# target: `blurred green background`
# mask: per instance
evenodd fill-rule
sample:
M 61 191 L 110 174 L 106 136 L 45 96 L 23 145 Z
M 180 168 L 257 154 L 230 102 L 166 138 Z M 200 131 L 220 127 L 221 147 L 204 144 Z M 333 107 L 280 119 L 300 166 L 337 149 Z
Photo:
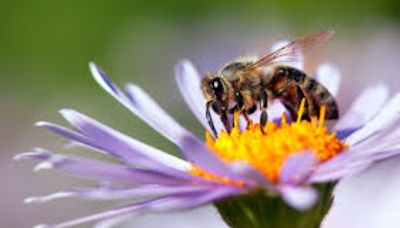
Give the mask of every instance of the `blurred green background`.
M 115 102 L 98 87 L 91 78 L 87 67 L 88 61 L 94 61 L 103 67 L 117 83 L 134 82 L 143 87 L 183 124 L 200 136 L 204 133 L 185 106 L 176 89 L 173 72 L 173 65 L 179 58 L 188 57 L 198 64 L 201 71 L 213 71 L 236 56 L 269 44 L 278 39 L 294 37 L 325 29 L 336 29 L 336 38 L 318 53 L 326 60 L 337 62 L 347 77 L 340 97 L 352 97 L 362 88 L 386 77 L 394 79 L 397 71 L 395 67 L 399 48 L 400 16 L 400 2 L 395 0 L 369 1 L 319 1 L 315 0 L 295 1 L 284 0 L 278 1 L 185 1 L 181 0 L 165 1 L 42 1 L 4 1 L 0 1 L 0 105 L 1 109 L 0 130 L 0 167 L 2 183 L 6 183 L 2 189 L 3 205 L 0 212 L 1 227 L 24 227 L 48 220 L 62 220 L 99 209 L 71 204 L 66 207 L 49 206 L 23 205 L 22 199 L 32 194 L 45 194 L 74 182 L 66 182 L 57 175 L 39 175 L 31 173 L 31 164 L 11 162 L 13 154 L 38 146 L 56 149 L 65 141 L 33 127 L 34 122 L 44 119 L 62 123 L 56 112 L 61 107 L 71 107 L 77 109 L 144 141 L 171 152 L 176 152 L 173 146 Z M 391 83 L 391 89 L 399 88 L 396 83 Z M 343 107 L 350 102 L 343 98 Z M 345 88 L 359 88 L 350 91 Z

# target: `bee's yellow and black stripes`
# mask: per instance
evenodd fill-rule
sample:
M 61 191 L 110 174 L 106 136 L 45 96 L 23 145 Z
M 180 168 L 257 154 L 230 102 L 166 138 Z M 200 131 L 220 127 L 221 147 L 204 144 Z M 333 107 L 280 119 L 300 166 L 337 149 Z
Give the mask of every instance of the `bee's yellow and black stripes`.
M 326 119 L 331 120 L 338 119 L 339 116 L 337 104 L 334 98 L 325 87 L 312 78 L 307 76 L 304 72 L 292 67 L 280 66 L 275 69 L 275 73 L 268 86 L 276 98 L 281 98 L 291 113 L 297 113 L 301 100 L 304 96 L 307 100 L 306 114 L 309 116 L 318 116 L 321 106 L 326 106 Z

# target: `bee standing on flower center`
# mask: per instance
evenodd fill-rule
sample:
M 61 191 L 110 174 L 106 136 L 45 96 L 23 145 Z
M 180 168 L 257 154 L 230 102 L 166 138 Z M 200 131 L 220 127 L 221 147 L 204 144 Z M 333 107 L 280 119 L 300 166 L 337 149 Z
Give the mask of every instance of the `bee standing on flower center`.
M 289 112 L 292 118 L 296 119 L 301 100 L 305 99 L 305 110 L 302 119 L 310 120 L 312 116 L 318 116 L 321 105 L 326 107 L 326 120 L 333 120 L 338 119 L 339 115 L 336 101 L 326 88 L 300 70 L 284 64 L 288 62 L 296 62 L 300 57 L 302 52 L 318 43 L 325 41 L 333 35 L 333 31 L 325 31 L 291 41 L 291 42 L 275 51 L 254 60 L 247 60 L 237 61 L 227 64 L 218 74 L 208 74 L 202 79 L 201 86 L 203 94 L 206 99 L 206 117 L 215 138 L 217 134 L 210 112 L 210 107 L 218 114 L 227 132 L 231 131 L 231 124 L 228 119 L 228 114 L 239 111 L 246 120 L 248 124 L 250 120 L 248 116 L 257 110 L 257 105 L 261 109 L 260 124 L 262 127 L 266 124 L 268 117 L 267 112 L 268 102 L 274 99 L 280 99 Z

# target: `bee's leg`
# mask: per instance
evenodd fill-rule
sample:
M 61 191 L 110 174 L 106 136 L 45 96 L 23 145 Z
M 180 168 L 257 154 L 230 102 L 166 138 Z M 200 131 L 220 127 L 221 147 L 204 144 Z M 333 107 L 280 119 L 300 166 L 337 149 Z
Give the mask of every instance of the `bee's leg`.
M 306 120 L 310 121 L 311 119 L 309 113 L 309 104 L 308 100 L 303 91 L 299 85 L 295 84 L 289 88 L 285 91 L 285 95 L 283 97 L 283 103 L 286 109 L 289 111 L 293 121 L 295 121 L 298 117 L 298 113 L 301 103 L 302 100 L 305 99 L 304 112 L 302 115 L 301 120 Z
M 222 122 L 223 123 L 225 128 L 228 134 L 229 133 L 231 132 L 231 126 L 228 119 L 227 113 L 226 111 L 222 111 L 220 114 L 220 118 Z
M 235 107 L 236 107 L 236 110 L 234 111 L 239 110 L 241 114 L 242 114 L 245 119 L 247 123 L 247 127 L 249 126 L 250 122 L 250 120 L 247 114 L 247 110 L 243 109 L 245 108 L 244 106 L 244 102 L 242 94 L 240 92 L 236 92 L 235 97 L 235 99 L 237 103 Z
M 213 102 L 212 101 L 208 101 L 210 102 L 207 102 L 206 107 L 206 118 L 210 127 L 211 130 L 214 137 L 215 138 L 217 138 L 217 132 L 214 125 L 210 111 L 210 108 Z
M 230 133 L 231 129 L 231 126 L 228 119 L 227 112 L 229 111 L 226 104 L 222 104 L 221 101 L 217 100 L 212 103 L 212 107 L 215 112 L 220 116 L 220 119 L 224 126 L 227 132 Z
M 247 124 L 246 127 L 247 129 L 250 125 L 250 119 L 247 114 L 246 110 L 242 110 L 241 114 L 242 114 L 245 119 Z
M 244 117 L 247 122 L 247 127 L 245 128 L 249 128 L 251 122 L 252 122 L 248 116 L 249 115 L 253 114 L 257 109 L 257 107 L 254 103 L 254 105 L 250 106 L 251 107 L 246 110 L 242 110 L 244 111 L 242 112 Z
M 260 125 L 262 133 L 264 134 L 264 127 L 266 124 L 268 119 L 267 110 L 268 100 L 268 96 L 266 92 L 265 91 L 261 93 L 260 98 L 260 107 L 261 111 L 260 120 Z
M 298 95 L 298 97 L 297 104 L 296 104 L 298 109 L 300 108 L 301 102 L 304 98 L 305 99 L 304 110 L 305 110 L 301 117 L 301 120 L 304 120 L 311 121 L 311 118 L 309 114 L 309 103 L 305 94 L 302 89 L 299 85 L 296 85 L 296 92 Z
M 249 108 L 247 110 L 247 114 L 251 115 L 252 114 L 257 110 L 257 106 L 255 104 L 253 105 Z

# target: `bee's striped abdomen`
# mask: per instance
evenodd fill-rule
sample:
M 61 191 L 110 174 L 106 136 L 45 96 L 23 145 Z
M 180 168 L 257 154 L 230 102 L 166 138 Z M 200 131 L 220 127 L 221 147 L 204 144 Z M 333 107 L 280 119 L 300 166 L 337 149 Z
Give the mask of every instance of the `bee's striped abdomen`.
M 326 119 L 331 120 L 338 119 L 339 115 L 337 104 L 334 98 L 330 93 L 323 85 L 319 83 L 314 79 L 310 77 L 306 77 L 304 81 L 302 86 L 305 91 L 309 96 L 314 101 L 316 105 L 318 110 L 314 110 L 319 114 L 319 109 L 323 104 L 326 108 Z

